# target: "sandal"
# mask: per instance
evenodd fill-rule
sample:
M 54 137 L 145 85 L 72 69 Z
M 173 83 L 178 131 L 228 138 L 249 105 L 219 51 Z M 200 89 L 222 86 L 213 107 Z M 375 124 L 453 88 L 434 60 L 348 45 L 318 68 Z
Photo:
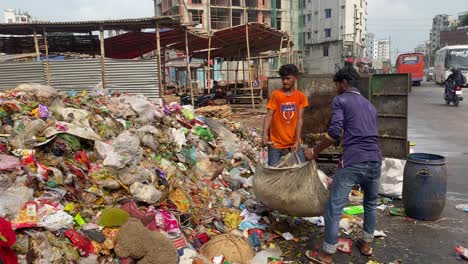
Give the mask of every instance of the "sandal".
M 362 255 L 369 257 L 373 255 L 373 251 L 372 247 L 370 247 L 367 249 L 364 248 L 366 242 L 364 240 L 360 239 L 356 242 L 357 247 Z
M 305 253 L 305 255 L 310 261 L 311 259 L 311 263 L 320 264 L 334 264 L 334 262 L 327 262 L 320 260 L 317 256 L 318 252 L 314 251 L 307 250 Z

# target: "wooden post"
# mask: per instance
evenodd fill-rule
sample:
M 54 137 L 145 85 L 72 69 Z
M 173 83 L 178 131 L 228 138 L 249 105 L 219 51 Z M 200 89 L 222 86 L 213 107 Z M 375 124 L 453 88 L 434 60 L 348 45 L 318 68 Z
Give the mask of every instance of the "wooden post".
M 279 52 L 278 59 L 279 57 L 278 62 L 278 69 L 280 68 L 282 63 L 281 60 L 282 51 L 283 45 L 283 38 L 282 36 L 281 40 Z
M 291 62 L 291 41 L 288 40 L 288 64 L 292 63 Z
M 50 85 L 51 83 L 51 74 L 50 69 L 49 52 L 48 48 L 47 35 L 45 27 L 43 30 L 43 35 L 45 48 L 46 56 L 46 77 L 47 85 Z
M 211 56 L 211 33 L 209 33 L 208 46 L 208 54 L 207 71 L 207 81 L 208 93 L 210 93 L 212 88 L 211 83 L 211 68 L 210 64 Z
M 158 78 L 159 96 L 162 98 L 165 92 L 165 89 L 163 89 L 162 75 L 161 66 L 162 61 L 161 56 L 161 52 L 160 35 L 160 31 L 158 23 L 156 21 L 156 28 L 155 26 L 156 34 L 157 57 L 158 71 Z
M 40 53 L 38 39 L 36 29 L 34 28 L 33 36 L 34 38 L 35 49 L 37 60 L 38 61 L 40 61 Z
M 95 58 L 95 44 L 94 39 L 92 33 L 92 32 L 91 30 L 88 34 L 90 42 L 89 46 L 90 50 L 90 56 L 92 53 L 93 58 Z
M 102 86 L 105 90 L 106 87 L 105 70 L 105 54 L 104 37 L 104 33 L 102 25 L 100 28 L 100 55 L 101 73 L 101 78 Z
M 236 69 L 235 84 L 235 88 L 234 92 L 235 94 L 237 93 L 238 81 L 238 73 L 239 69 L 240 55 L 240 49 L 239 47 L 237 61 L 236 65 Z
M 191 83 L 191 79 L 190 62 L 189 54 L 188 37 L 188 30 L 186 27 L 185 32 L 185 40 L 186 58 L 187 75 L 186 88 L 187 86 L 190 90 L 191 98 L 191 103 L 192 107 L 196 107 L 194 105 L 194 95 Z
M 229 79 L 230 75 L 229 77 L 230 73 L 230 59 L 228 58 L 226 62 L 227 63 L 226 68 L 227 75 L 226 78 L 226 93 L 229 89 L 229 83 L 230 77 Z
M 250 54 L 249 35 L 249 31 L 248 22 L 246 25 L 246 42 L 247 46 L 248 64 L 249 76 L 249 80 L 248 80 L 251 92 L 251 94 L 252 108 L 255 109 L 255 103 L 253 86 L 252 81 L 252 74 L 250 64 L 251 56 L 250 58 Z

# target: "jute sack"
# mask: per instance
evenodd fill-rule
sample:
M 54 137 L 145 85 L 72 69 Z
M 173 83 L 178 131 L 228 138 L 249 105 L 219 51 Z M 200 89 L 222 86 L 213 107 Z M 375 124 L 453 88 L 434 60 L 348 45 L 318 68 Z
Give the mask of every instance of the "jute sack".
M 317 166 L 315 161 L 308 162 L 287 167 L 271 167 L 264 167 L 260 162 L 257 167 L 253 182 L 254 193 L 258 200 L 270 208 L 284 214 L 300 217 L 307 217 L 320 216 L 324 213 L 328 198 L 328 190 L 326 189 L 319 176 Z M 292 152 L 284 157 L 282 160 L 291 160 Z

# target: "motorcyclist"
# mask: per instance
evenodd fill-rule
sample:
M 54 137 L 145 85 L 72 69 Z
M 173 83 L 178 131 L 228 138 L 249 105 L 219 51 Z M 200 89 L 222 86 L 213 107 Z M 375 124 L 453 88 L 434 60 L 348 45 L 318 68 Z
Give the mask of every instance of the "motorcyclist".
M 455 68 L 452 68 L 451 70 L 452 72 L 448 77 L 446 81 L 446 83 L 450 81 L 453 81 L 456 86 L 460 86 L 464 85 L 467 81 L 466 78 L 459 69 Z

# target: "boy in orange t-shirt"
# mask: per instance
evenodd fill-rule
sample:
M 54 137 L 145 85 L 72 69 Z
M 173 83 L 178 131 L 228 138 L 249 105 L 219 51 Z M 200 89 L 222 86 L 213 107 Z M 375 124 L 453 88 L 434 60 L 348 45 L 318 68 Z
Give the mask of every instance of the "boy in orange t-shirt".
M 298 77 L 298 70 L 296 66 L 292 64 L 282 65 L 279 71 L 279 74 L 282 80 L 283 87 L 274 91 L 271 95 L 267 107 L 268 111 L 264 120 L 263 131 L 263 137 L 262 144 L 269 145 L 268 150 L 268 166 L 275 166 L 283 156 L 292 151 L 297 152 L 302 163 L 306 161 L 303 150 L 300 147 L 303 122 L 303 115 L 304 109 L 309 105 L 306 96 L 294 87 Z

